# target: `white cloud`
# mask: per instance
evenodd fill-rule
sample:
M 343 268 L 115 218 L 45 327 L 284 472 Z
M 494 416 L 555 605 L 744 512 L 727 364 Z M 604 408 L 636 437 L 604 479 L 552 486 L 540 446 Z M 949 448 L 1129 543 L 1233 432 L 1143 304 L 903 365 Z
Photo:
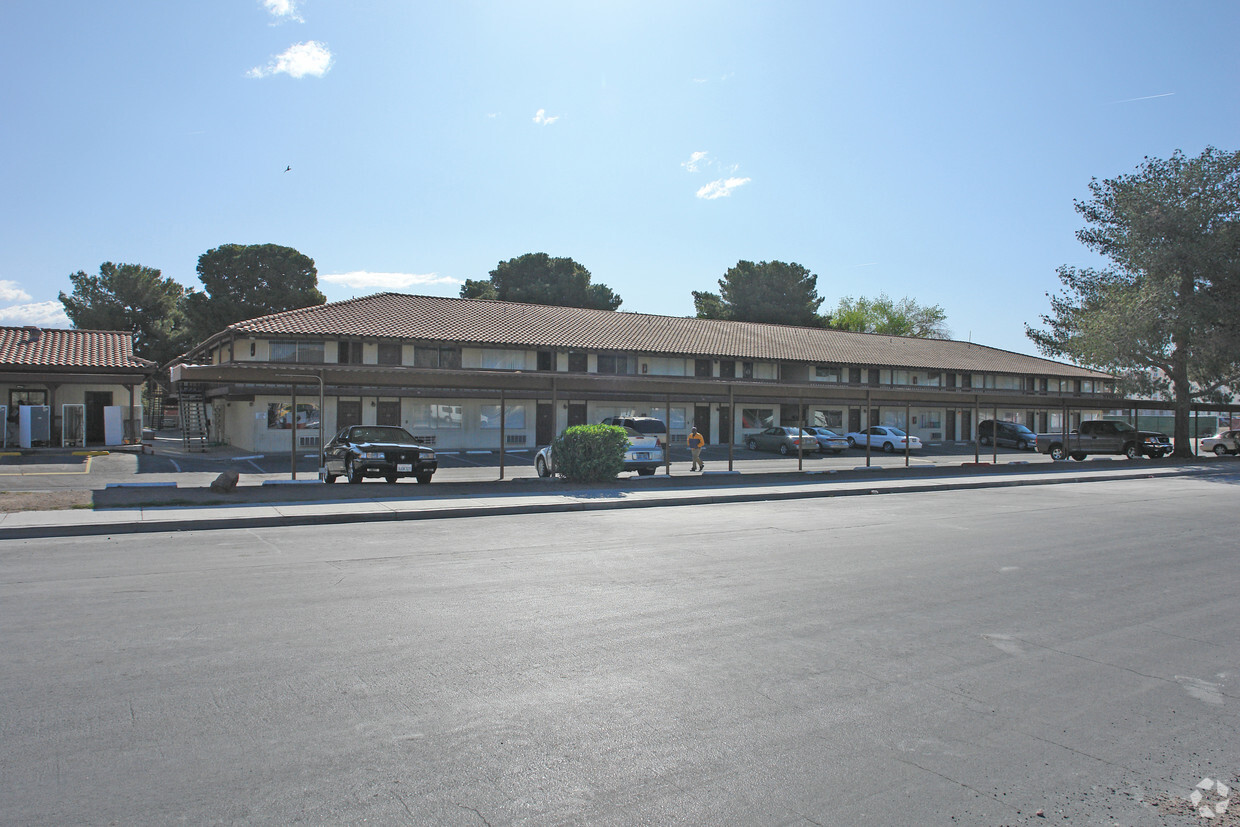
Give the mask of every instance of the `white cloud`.
M 733 190 L 751 181 L 749 177 L 732 177 L 732 178 L 714 180 L 700 188 L 696 193 L 696 197 L 700 199 L 709 200 L 730 196 Z
M 681 164 L 688 172 L 693 173 L 698 171 L 701 163 L 705 160 L 708 154 L 706 151 L 697 151 L 692 153 L 688 161 Z
M 59 300 L 22 304 L 0 308 L 0 324 L 20 326 L 31 325 L 66 328 L 70 327 L 71 323 L 64 311 L 64 307 Z
M 261 0 L 262 4 L 267 11 L 279 21 L 289 20 L 296 22 L 304 22 L 297 8 L 298 0 Z
M 31 300 L 31 295 L 24 290 L 15 282 L 7 280 L 0 280 L 0 302 L 23 302 Z
M 263 78 L 275 74 L 283 73 L 297 79 L 308 75 L 321 77 L 329 71 L 333 62 L 333 57 L 326 44 L 316 41 L 309 41 L 291 46 L 283 53 L 275 57 L 264 67 L 256 67 L 248 71 L 247 76 L 253 78 Z
M 428 274 L 387 273 L 363 271 L 355 271 L 347 273 L 319 276 L 321 281 L 357 289 L 403 290 L 413 287 L 421 287 L 435 285 L 456 285 L 463 284 L 460 280 L 432 273 Z
M 560 116 L 546 116 L 546 109 L 539 109 L 532 120 L 537 124 L 542 125 L 548 125 L 552 124 L 558 120 Z

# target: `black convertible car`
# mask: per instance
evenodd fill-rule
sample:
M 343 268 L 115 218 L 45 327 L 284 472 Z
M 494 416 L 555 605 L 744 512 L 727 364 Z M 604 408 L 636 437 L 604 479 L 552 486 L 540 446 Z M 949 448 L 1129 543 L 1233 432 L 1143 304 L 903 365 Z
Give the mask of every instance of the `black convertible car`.
M 350 483 L 361 483 L 365 477 L 381 477 L 391 484 L 401 477 L 414 477 L 421 484 L 429 483 L 437 467 L 437 459 L 434 450 L 418 444 L 410 433 L 401 427 L 353 425 L 343 429 L 324 449 L 325 483 L 333 483 L 340 476 L 345 476 Z

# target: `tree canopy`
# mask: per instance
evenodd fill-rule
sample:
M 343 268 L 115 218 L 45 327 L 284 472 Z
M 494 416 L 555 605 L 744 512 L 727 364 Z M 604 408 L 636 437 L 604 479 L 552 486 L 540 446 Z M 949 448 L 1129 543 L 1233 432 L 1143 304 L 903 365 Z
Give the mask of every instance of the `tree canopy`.
M 73 326 L 80 329 L 133 331 L 134 354 L 161 364 L 183 352 L 189 346 L 189 335 L 180 306 L 185 290 L 174 279 L 162 277 L 160 270 L 136 264 L 118 264 L 103 262 L 96 276 L 79 271 L 71 275 L 72 293 L 59 292 L 59 298 Z
M 951 337 L 951 330 L 945 325 L 946 313 L 940 305 L 924 306 L 907 296 L 896 302 L 883 293 L 875 299 L 844 297 L 840 302 L 834 313 L 830 315 L 829 327 L 842 330 L 923 338 L 946 339 Z
M 616 310 L 622 302 L 621 298 L 605 285 L 591 283 L 591 273 L 584 267 L 568 257 L 551 257 L 545 253 L 529 253 L 498 264 L 490 273 L 488 280 L 466 280 L 460 291 L 461 297 L 608 310 Z
M 198 258 L 197 272 L 205 292 L 190 291 L 184 298 L 184 309 L 195 338 L 200 341 L 233 323 L 267 314 L 326 303 L 326 298 L 317 288 L 317 272 L 313 259 L 292 248 L 273 244 L 251 245 L 226 244 L 208 251 Z
M 1025 328 L 1042 353 L 1118 374 L 1126 391 L 1170 398 L 1175 406 L 1175 455 L 1191 456 L 1190 415 L 1193 401 L 1223 401 L 1240 382 L 1240 192 L 1240 154 L 1209 147 L 1195 158 L 1176 151 L 1169 159 L 1146 158 L 1136 172 L 1089 184 L 1091 198 L 1074 203 L 1087 225 L 1076 236 L 1088 248 L 1109 260 L 1110 266 L 1098 268 L 1063 265 L 1057 271 L 1063 290 L 1050 298 L 1051 312 L 1041 318 L 1047 329 Z
M 757 263 L 741 260 L 719 280 L 720 293 L 692 291 L 698 318 L 723 319 L 800 326 L 823 326 L 817 311 L 823 299 L 818 296 L 816 287 L 817 277 L 800 264 L 775 261 Z

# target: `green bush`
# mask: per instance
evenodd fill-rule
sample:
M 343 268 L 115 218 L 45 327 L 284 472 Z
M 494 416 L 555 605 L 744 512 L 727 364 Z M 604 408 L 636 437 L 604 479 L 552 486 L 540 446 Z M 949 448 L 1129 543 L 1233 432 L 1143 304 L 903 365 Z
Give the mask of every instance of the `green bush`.
M 624 468 L 624 458 L 630 444 L 624 428 L 599 424 L 569 427 L 554 441 L 552 449 L 556 471 L 570 480 L 578 482 L 596 482 L 614 479 Z

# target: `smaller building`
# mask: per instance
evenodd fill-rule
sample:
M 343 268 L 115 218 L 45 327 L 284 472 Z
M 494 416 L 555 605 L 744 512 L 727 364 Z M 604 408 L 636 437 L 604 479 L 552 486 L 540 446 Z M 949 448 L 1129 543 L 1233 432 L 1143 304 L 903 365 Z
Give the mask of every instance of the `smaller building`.
M 119 444 L 138 441 L 141 436 L 141 395 L 143 383 L 158 369 L 154 362 L 133 355 L 132 332 L 0 326 L 0 407 L 3 411 L 3 444 L 7 447 L 27 447 Z

